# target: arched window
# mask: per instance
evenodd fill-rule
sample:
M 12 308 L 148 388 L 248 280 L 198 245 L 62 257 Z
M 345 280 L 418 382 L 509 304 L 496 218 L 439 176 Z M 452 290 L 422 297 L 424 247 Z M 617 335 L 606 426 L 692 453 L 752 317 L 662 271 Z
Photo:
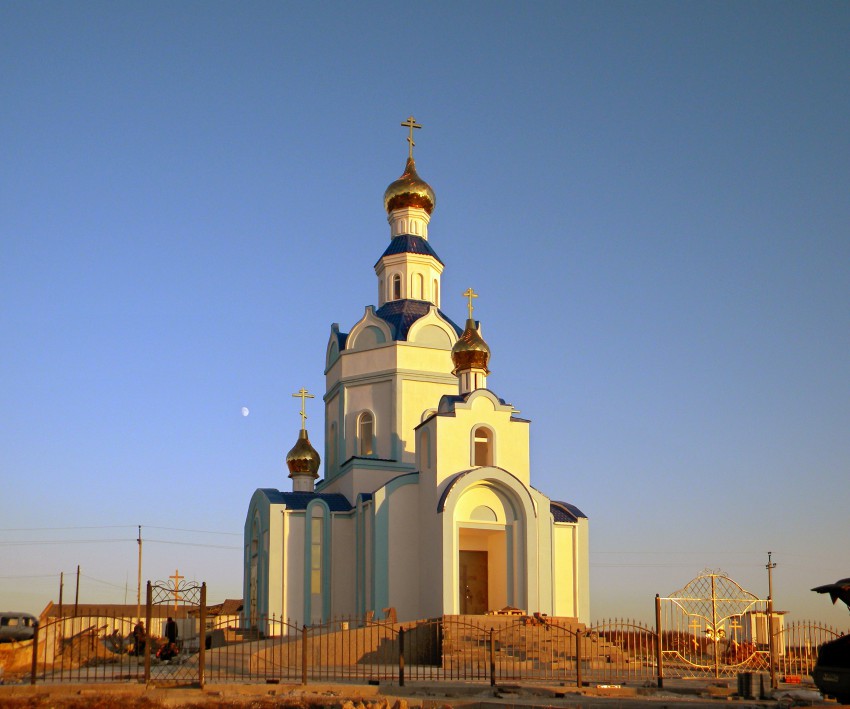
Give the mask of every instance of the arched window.
M 252 526 L 251 538 L 249 556 L 250 569 L 249 584 L 249 624 L 251 628 L 257 628 L 260 610 L 258 597 L 259 589 L 259 577 L 260 569 L 259 548 L 260 526 L 259 516 L 255 516 Z
M 439 307 L 439 284 L 437 280 L 438 279 L 434 279 L 433 284 L 433 303 Z
M 478 466 L 493 466 L 493 434 L 491 430 L 483 426 L 480 426 L 475 429 L 473 439 L 473 465 Z
M 306 520 L 305 536 L 304 569 L 304 615 L 312 623 L 320 623 L 327 619 L 330 611 L 330 557 L 332 542 L 329 509 L 323 501 L 314 500 L 308 504 L 305 512 Z
M 322 563 L 323 539 L 323 510 L 318 506 L 313 509 L 311 520 L 310 587 L 311 594 L 313 603 L 321 607 L 322 581 L 322 575 L 323 567 Z
M 420 300 L 424 299 L 424 278 L 422 274 L 415 274 L 413 277 L 413 297 Z
M 401 285 L 402 283 L 400 274 L 395 274 L 392 278 L 392 300 L 396 300 L 401 299 Z
M 364 412 L 359 416 L 358 427 L 359 451 L 359 455 L 364 456 L 370 456 L 374 454 L 374 416 L 369 412 Z

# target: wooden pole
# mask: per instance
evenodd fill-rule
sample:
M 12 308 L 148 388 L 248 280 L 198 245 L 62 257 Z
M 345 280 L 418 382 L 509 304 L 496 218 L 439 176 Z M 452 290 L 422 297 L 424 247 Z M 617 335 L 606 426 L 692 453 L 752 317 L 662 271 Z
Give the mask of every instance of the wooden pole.
M 140 610 L 141 590 L 142 560 L 142 543 L 141 524 L 138 527 L 138 536 L 137 540 L 138 546 L 138 564 L 137 587 L 137 622 L 141 620 Z
M 75 599 L 74 616 L 76 617 L 78 614 L 79 589 L 80 579 L 80 565 L 77 565 L 76 578 L 76 588 Z

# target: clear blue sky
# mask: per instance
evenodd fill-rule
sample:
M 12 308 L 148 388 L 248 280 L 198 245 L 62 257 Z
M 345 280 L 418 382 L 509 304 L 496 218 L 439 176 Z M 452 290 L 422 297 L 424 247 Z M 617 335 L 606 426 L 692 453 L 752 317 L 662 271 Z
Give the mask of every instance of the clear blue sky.
M 438 194 L 429 239 L 445 264 L 443 308 L 456 322 L 464 319 L 463 289 L 480 292 L 476 312 L 492 350 L 490 387 L 532 420 L 532 483 L 554 498 L 576 503 L 591 519 L 591 615 L 652 618 L 653 596 L 673 593 L 705 568 L 724 570 L 752 592 L 767 595 L 767 550 L 774 552 L 777 608 L 848 627 L 847 611 L 808 589 L 850 575 L 848 500 L 850 489 L 850 4 L 843 2 L 536 2 L 530 3 L 8 2 L 0 4 L 0 321 L 4 344 L 0 380 L 0 607 L 40 611 L 81 564 L 83 601 L 135 601 L 137 524 L 143 524 L 145 579 L 174 573 L 209 582 L 211 600 L 241 596 L 241 532 L 250 495 L 257 486 L 290 489 L 283 460 L 299 429 L 297 389 L 324 390 L 324 351 L 332 321 L 347 330 L 377 298 L 373 266 L 388 242 L 382 192 L 402 171 L 407 150 L 400 122 L 412 113 L 425 128 L 417 132 L 416 165 Z M 311 438 L 323 450 L 321 404 L 309 406 Z

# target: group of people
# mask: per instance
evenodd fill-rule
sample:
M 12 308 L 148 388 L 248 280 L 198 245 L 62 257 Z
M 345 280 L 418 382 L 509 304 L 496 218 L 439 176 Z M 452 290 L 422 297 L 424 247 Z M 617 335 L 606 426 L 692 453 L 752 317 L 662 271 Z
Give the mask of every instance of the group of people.
M 165 635 L 167 642 L 158 649 L 156 656 L 162 660 L 170 660 L 179 653 L 179 647 L 177 643 L 179 633 L 177 623 L 172 617 L 168 617 L 165 626 Z M 144 654 L 147 641 L 147 635 L 144 622 L 139 620 L 133 629 L 132 633 L 134 644 L 133 653 L 136 657 Z

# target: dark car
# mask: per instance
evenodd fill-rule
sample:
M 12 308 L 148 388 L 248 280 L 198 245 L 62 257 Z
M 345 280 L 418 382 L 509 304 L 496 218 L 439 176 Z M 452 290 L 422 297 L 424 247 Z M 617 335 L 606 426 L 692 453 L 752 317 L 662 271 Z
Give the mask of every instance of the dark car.
M 6 642 L 28 640 L 32 639 L 37 623 L 37 618 L 32 614 L 20 612 L 2 612 L 0 615 L 0 642 Z
M 812 673 L 813 680 L 823 694 L 833 696 L 842 704 L 850 704 L 850 636 L 842 636 L 837 639 L 824 644 L 819 649 L 817 662 Z M 828 593 L 834 604 L 837 600 L 841 600 L 850 607 L 850 578 L 846 578 L 835 583 L 817 587 L 811 590 L 820 593 Z
M 844 636 L 820 646 L 817 662 L 812 674 L 814 682 L 823 694 L 833 696 L 842 704 L 850 704 L 850 636 Z

